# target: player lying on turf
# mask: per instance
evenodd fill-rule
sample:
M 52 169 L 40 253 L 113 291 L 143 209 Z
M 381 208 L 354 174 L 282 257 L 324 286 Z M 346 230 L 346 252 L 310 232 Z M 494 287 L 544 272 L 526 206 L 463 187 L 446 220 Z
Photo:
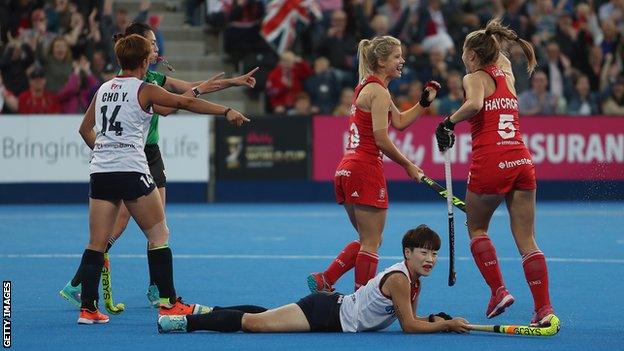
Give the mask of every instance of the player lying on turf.
M 379 273 L 364 286 L 351 295 L 344 295 L 337 293 L 313 293 L 293 303 L 270 310 L 259 306 L 248 305 L 225 307 L 214 307 L 210 313 L 204 315 L 160 316 L 158 322 L 158 328 L 161 333 L 177 331 L 186 332 L 205 330 L 228 332 L 244 331 L 252 332 L 355 332 L 374 331 L 384 329 L 398 319 L 404 332 L 411 333 L 453 332 L 468 333 L 468 322 L 462 318 L 453 318 L 445 313 L 432 314 L 427 317 L 418 317 L 416 313 L 418 297 L 421 289 L 420 277 L 428 277 L 437 261 L 437 255 L 441 242 L 438 234 L 424 224 L 405 233 L 402 241 L 404 260 Z

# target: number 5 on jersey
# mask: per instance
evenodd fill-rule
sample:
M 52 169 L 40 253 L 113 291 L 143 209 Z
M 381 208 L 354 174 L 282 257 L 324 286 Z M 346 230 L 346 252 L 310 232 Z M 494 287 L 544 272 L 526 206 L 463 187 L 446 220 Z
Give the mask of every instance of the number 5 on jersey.
M 513 114 L 499 114 L 498 134 L 504 139 L 509 139 L 515 137 L 515 128 L 513 124 L 514 118 Z
M 116 105 L 112 113 L 110 121 L 107 116 L 107 112 L 108 106 L 106 105 L 101 106 L 102 122 L 102 129 L 101 131 L 102 135 L 105 135 L 107 131 L 114 131 L 116 136 L 121 136 L 123 129 L 121 126 L 121 122 L 116 122 L 117 115 L 122 105 Z

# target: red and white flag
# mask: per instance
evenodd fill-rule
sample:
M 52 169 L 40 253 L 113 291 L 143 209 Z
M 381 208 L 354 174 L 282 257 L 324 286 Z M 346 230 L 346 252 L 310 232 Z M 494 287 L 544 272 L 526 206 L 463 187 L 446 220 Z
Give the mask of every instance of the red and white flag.
M 316 18 L 321 18 L 321 12 L 315 0 L 271 0 L 267 6 L 267 11 L 261 26 L 261 34 L 268 43 L 280 54 L 289 49 L 293 42 L 296 36 L 296 27 L 299 22 L 308 25 L 313 14 Z

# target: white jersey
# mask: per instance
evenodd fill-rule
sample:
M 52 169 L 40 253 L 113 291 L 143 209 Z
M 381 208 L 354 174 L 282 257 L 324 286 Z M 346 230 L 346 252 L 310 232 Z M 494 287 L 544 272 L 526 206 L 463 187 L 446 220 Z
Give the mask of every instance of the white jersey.
M 383 294 L 380 286 L 384 277 L 392 272 L 401 272 L 405 274 L 410 282 L 411 292 L 411 300 L 413 303 L 419 294 L 420 286 L 418 281 L 412 282 L 409 271 L 404 262 L 399 262 L 379 273 L 365 285 L 352 294 L 344 296 L 340 309 L 340 320 L 343 332 L 353 332 L 374 331 L 384 329 L 393 323 L 397 318 L 395 312 L 394 305 L 391 299 Z
M 95 105 L 96 139 L 90 166 L 90 173 L 117 172 L 137 172 L 149 174 L 149 170 L 144 150 L 145 140 L 153 114 L 144 110 L 139 103 L 138 94 L 144 81 L 133 77 L 115 77 L 101 85 L 97 93 Z

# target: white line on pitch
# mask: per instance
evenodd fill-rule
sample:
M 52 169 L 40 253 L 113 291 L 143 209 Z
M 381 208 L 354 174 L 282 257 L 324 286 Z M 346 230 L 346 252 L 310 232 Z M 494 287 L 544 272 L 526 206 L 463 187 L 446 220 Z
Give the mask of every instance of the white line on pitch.
M 210 254 L 177 254 L 173 256 L 177 259 L 202 260 L 236 259 L 251 260 L 327 260 L 334 259 L 334 256 L 324 255 L 246 255 L 242 254 L 232 255 Z M 0 254 L 0 259 L 70 259 L 81 258 L 82 254 L 62 254 Z M 601 263 L 624 264 L 624 259 L 605 259 L 583 258 L 568 258 L 548 257 L 547 262 L 570 263 Z M 110 256 L 114 258 L 131 259 L 146 259 L 146 254 L 114 254 Z M 402 260 L 403 256 L 384 256 L 379 259 L 386 260 Z M 498 261 L 520 261 L 520 258 L 512 257 L 500 257 Z M 456 257 L 456 260 L 463 261 L 473 261 L 472 257 L 463 257 Z M 439 260 L 448 260 L 448 257 L 440 256 Z
M 167 217 L 171 219 L 217 219 L 221 218 L 232 219 L 244 219 L 293 218 L 341 218 L 345 216 L 343 210 L 321 211 L 268 211 L 245 213 L 235 208 L 230 212 L 192 212 L 194 213 L 171 211 L 167 212 Z M 537 213 L 538 222 L 540 217 L 576 217 L 581 216 L 604 217 L 624 217 L 624 210 L 618 209 L 611 210 L 593 209 L 578 209 L 576 210 L 539 210 Z M 87 219 L 87 212 L 85 209 L 84 213 L 71 213 L 67 212 L 35 214 L 31 213 L 0 214 L 0 220 L 25 220 L 58 219 Z M 388 214 L 391 217 L 406 217 L 410 218 L 419 217 L 428 217 L 438 215 L 445 212 L 429 210 L 424 211 L 416 209 L 408 211 L 403 209 L 394 211 L 391 209 Z M 493 215 L 498 216 L 507 216 L 506 211 L 500 210 Z

